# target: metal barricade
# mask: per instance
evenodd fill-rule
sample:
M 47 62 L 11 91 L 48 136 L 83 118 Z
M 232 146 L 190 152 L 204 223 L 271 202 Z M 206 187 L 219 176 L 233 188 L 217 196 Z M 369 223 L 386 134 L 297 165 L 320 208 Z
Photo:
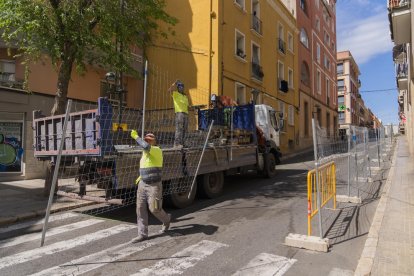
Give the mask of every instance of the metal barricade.
M 334 210 L 336 207 L 336 171 L 335 162 L 332 161 L 308 172 L 307 180 L 308 202 L 308 236 L 311 236 L 312 230 L 311 222 L 312 218 L 320 212 L 320 209 L 328 203 L 332 198 Z M 319 196 L 320 200 L 318 200 L 318 192 Z M 320 204 L 317 203 L 320 201 Z

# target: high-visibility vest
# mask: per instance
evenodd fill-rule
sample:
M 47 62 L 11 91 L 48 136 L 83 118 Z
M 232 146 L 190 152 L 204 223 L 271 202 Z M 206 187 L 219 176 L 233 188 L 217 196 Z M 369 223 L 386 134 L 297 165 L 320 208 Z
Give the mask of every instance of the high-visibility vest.
M 188 113 L 188 104 L 189 106 L 188 97 L 184 94 L 180 93 L 177 91 L 173 91 L 172 95 L 174 104 L 175 113 L 181 112 L 186 113 Z
M 155 146 L 151 146 L 150 150 L 148 151 L 143 150 L 142 156 L 140 162 L 140 169 L 150 168 L 154 168 L 154 167 L 158 168 L 162 168 L 163 166 L 163 156 L 162 151 L 159 147 Z

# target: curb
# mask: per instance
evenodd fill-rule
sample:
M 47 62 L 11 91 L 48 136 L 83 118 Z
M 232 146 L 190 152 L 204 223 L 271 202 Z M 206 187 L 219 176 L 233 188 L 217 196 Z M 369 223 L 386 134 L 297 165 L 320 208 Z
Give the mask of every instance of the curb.
M 0 218 L 0 226 L 4 226 L 18 222 L 19 222 L 31 219 L 45 215 L 46 210 L 39 210 L 37 211 L 32 211 L 20 214 L 16 216 L 10 217 Z M 73 210 L 74 209 L 91 205 L 96 204 L 96 202 L 83 202 L 85 203 L 80 203 L 75 205 L 69 206 L 65 206 L 54 208 L 52 206 L 51 213 L 51 214 L 56 213 L 63 211 Z
M 305 155 L 310 153 L 313 152 L 313 148 L 314 147 L 310 148 L 297 152 L 294 152 L 289 154 L 283 155 L 280 159 L 282 162 L 290 159 L 295 157 Z
M 392 180 L 394 174 L 396 157 L 397 157 L 397 152 L 399 141 L 399 139 L 396 144 L 392 159 L 392 163 L 383 192 L 375 213 L 372 224 L 369 231 L 367 239 L 356 269 L 354 273 L 355 276 L 360 276 L 371 275 L 371 273 L 378 244 L 379 234 L 383 218 L 385 214 L 389 191 L 391 186 Z

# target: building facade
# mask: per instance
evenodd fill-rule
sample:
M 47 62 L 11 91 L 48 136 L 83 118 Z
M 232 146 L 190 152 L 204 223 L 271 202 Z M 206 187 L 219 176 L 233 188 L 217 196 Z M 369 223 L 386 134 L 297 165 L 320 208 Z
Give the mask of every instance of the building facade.
M 317 0 L 313 1 L 307 0 L 297 0 L 299 39 L 299 57 L 300 79 L 299 85 L 300 121 L 300 146 L 303 148 L 311 147 L 313 142 L 312 137 L 312 118 L 315 118 L 320 126 L 327 129 L 328 133 L 335 133 L 338 127 L 336 72 L 336 1 Z
M 337 52 L 337 76 L 338 98 L 338 107 L 339 129 L 348 129 L 350 125 L 356 126 L 360 126 L 362 116 L 360 107 L 362 102 L 359 92 L 360 83 L 359 78 L 360 72 L 358 66 L 353 57 L 350 51 Z
M 267 0 L 232 0 L 226 1 L 172 0 L 167 2 L 166 12 L 178 19 L 178 24 L 174 27 L 175 35 L 164 40 L 160 39 L 155 42 L 153 47 L 149 48 L 147 53 L 150 64 L 156 64 L 168 71 L 169 77 L 172 81 L 176 79 L 183 80 L 189 92 L 193 104 L 208 104 L 211 94 L 230 96 L 239 104 L 243 104 L 253 101 L 270 105 L 278 112 L 283 119 L 284 123 L 280 138 L 281 149 L 283 153 L 291 152 L 298 148 L 300 127 L 298 123 L 299 102 L 298 91 L 299 86 L 298 73 L 298 36 L 299 32 L 296 26 L 296 3 L 287 1 Z
M 392 0 L 388 0 L 389 23 L 390 23 L 391 38 L 394 43 L 393 54 L 393 58 L 395 65 L 396 82 L 398 89 L 398 94 L 397 99 L 399 107 L 398 115 L 399 117 L 399 131 L 407 136 L 408 144 L 411 152 L 414 152 L 414 114 L 412 110 L 414 82 L 414 73 L 413 58 L 414 52 L 413 48 L 414 30 L 413 6 L 412 5 L 411 0 L 400 1 Z

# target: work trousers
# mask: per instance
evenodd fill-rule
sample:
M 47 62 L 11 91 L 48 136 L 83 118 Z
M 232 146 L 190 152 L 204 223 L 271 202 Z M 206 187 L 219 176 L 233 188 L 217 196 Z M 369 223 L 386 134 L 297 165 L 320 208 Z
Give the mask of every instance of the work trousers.
M 164 224 L 167 224 L 169 221 L 169 217 L 167 213 L 162 209 L 162 182 L 147 184 L 141 180 L 138 185 L 137 194 L 137 200 L 136 207 L 138 230 L 138 235 L 146 237 L 148 236 L 148 209 L 159 220 Z
M 183 112 L 178 112 L 176 113 L 175 114 L 175 127 L 176 125 L 175 135 L 174 146 L 176 146 L 180 145 L 184 146 L 184 140 L 188 130 L 188 114 Z

